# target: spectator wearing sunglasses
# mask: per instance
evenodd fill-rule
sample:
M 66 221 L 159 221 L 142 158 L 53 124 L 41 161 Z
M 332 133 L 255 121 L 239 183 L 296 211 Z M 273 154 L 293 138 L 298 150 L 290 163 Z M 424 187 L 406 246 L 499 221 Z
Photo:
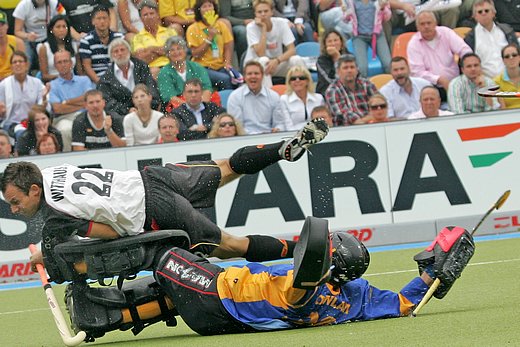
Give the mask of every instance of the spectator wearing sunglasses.
M 228 113 L 223 113 L 218 116 L 214 118 L 213 123 L 211 130 L 208 134 L 208 138 L 219 138 L 226 137 L 241 136 L 246 134 L 240 122 Z
M 311 118 L 312 110 L 317 106 L 324 105 L 324 99 L 322 95 L 313 92 L 314 86 L 311 76 L 307 68 L 302 66 L 294 66 L 288 72 L 286 78 L 286 84 L 287 88 L 285 94 L 281 96 L 279 107 L 284 119 L 286 122 L 286 131 L 295 131 L 302 128 Z
M 400 119 L 395 117 L 391 118 L 388 117 L 388 103 L 386 98 L 381 94 L 376 94 L 371 96 L 368 101 L 369 113 L 365 116 L 356 120 L 353 124 L 366 124 L 379 123 L 386 122 Z
M 520 92 L 520 54 L 519 47 L 515 44 L 510 44 L 502 49 L 501 54 L 505 68 L 502 73 L 494 78 L 495 84 L 499 85 L 501 91 L 512 92 Z M 520 108 L 520 98 L 500 98 L 497 100 L 501 103 L 501 108 Z
M 510 25 L 501 23 L 495 22 L 496 11 L 495 6 L 492 0 L 477 0 L 473 5 L 473 17 L 477 23 L 475 27 L 467 34 L 464 40 L 481 59 L 482 70 L 485 76 L 493 78 L 501 73 L 504 68 L 504 64 L 501 58 L 501 51 L 507 44 L 518 44 L 515 32 Z

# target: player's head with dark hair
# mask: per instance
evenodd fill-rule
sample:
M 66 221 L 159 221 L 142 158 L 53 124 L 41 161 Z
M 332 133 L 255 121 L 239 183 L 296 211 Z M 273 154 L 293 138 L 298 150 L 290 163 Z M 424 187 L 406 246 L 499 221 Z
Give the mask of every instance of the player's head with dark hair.
M 219 13 L 218 4 L 216 0 L 197 0 L 195 4 L 194 13 L 195 11 L 195 21 L 199 21 L 202 22 L 204 18 L 201 10 L 202 6 L 206 3 L 209 3 L 213 5 L 213 9 L 216 14 L 218 14 Z
M 352 235 L 346 232 L 339 231 L 332 234 L 332 247 L 333 249 L 332 258 L 331 277 L 329 281 L 333 286 L 337 287 L 352 280 L 359 278 L 364 274 L 368 267 L 370 262 L 370 256 L 364 244 Z
M 32 185 L 35 185 L 41 188 L 43 187 L 43 181 L 40 169 L 33 163 L 24 161 L 9 163 L 4 172 L 2 177 L 0 180 L 0 185 L 1 189 L 4 194 L 8 185 L 12 185 L 21 190 L 24 194 L 28 194 Z

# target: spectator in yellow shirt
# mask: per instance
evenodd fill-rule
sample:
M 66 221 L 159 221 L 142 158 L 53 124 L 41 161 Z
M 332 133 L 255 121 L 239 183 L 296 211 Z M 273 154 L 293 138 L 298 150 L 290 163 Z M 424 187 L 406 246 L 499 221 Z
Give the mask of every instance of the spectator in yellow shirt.
M 191 24 L 186 33 L 186 39 L 192 52 L 193 60 L 206 68 L 210 79 L 212 83 L 218 90 L 229 89 L 233 89 L 231 78 L 229 71 L 232 67 L 232 60 L 234 44 L 233 37 L 231 31 L 226 24 L 218 19 L 218 6 L 216 0 L 197 0 L 195 7 L 195 23 Z
M 179 34 L 179 36 L 184 36 L 186 28 L 195 22 L 195 6 L 196 0 L 161 0 L 159 3 L 159 13 L 164 25 L 175 29 Z
M 165 53 L 164 46 L 169 37 L 177 36 L 177 32 L 173 29 L 161 26 L 157 3 L 153 0 L 143 0 L 138 7 L 140 17 L 145 27 L 139 33 L 134 36 L 132 43 L 132 52 L 133 56 L 146 62 L 150 68 L 150 71 L 155 80 L 159 72 L 160 68 L 168 64 L 169 60 Z

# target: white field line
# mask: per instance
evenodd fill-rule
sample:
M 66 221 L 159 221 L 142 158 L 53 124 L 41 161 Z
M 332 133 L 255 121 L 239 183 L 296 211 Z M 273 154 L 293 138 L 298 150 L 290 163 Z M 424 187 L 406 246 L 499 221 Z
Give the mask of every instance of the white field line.
M 488 265 L 502 263 L 506 263 L 520 261 L 520 257 L 515 259 L 499 260 L 493 261 L 483 262 L 471 263 L 467 265 L 469 266 L 475 266 Z M 415 272 L 419 271 L 416 269 L 412 269 L 414 270 L 402 270 L 386 272 L 379 273 L 365 274 L 363 277 L 379 276 L 384 275 L 388 275 L 402 273 Z
M 515 262 L 520 261 L 520 257 L 515 259 L 499 260 L 493 261 L 483 262 L 471 263 L 467 266 L 474 266 L 489 265 L 503 263 Z M 6 312 L 0 312 L 0 316 L 22 314 L 28 314 L 26 313 L 34 312 L 50 310 L 50 308 L 39 308 L 35 309 L 25 310 Z M 413 269 L 409 270 L 402 270 L 386 272 L 367 274 L 362 277 L 369 277 L 387 275 L 397 274 L 402 273 L 417 272 L 417 269 Z

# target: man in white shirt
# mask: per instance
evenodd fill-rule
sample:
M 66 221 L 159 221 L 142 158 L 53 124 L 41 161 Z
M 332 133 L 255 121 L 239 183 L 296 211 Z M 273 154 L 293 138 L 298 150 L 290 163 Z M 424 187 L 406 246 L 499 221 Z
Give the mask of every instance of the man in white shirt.
M 501 74 L 504 69 L 504 65 L 501 55 L 502 48 L 509 44 L 519 45 L 513 28 L 509 25 L 495 22 L 496 10 L 492 0 L 477 0 L 473 5 L 473 17 L 477 23 L 475 27 L 467 34 L 464 40 L 473 50 L 480 57 L 481 61 L 482 71 L 486 77 L 493 78 Z
M 426 86 L 421 90 L 420 99 L 421 109 L 407 117 L 409 119 L 419 119 L 437 117 L 442 116 L 453 115 L 453 113 L 449 111 L 445 111 L 440 109 L 441 103 L 441 99 L 439 90 L 433 86 Z
M 283 131 L 285 122 L 281 113 L 277 111 L 280 100 L 280 96 L 272 90 L 262 85 L 262 80 L 264 75 L 262 65 L 256 61 L 248 61 L 244 68 L 244 72 L 245 84 L 232 92 L 229 97 L 227 107 L 228 112 L 242 123 L 247 134 L 256 134 Z
M 280 76 L 285 77 L 287 72 L 292 66 L 299 65 L 306 66 L 301 56 L 297 56 L 294 43 L 295 39 L 290 29 L 288 20 L 284 18 L 273 17 L 273 4 L 272 0 L 254 0 L 253 5 L 255 12 L 255 20 L 247 25 L 247 32 L 248 50 L 246 54 L 245 61 L 254 60 L 258 60 L 264 68 L 264 85 L 269 88 L 272 86 L 271 76 Z
M 404 117 L 421 109 L 419 99 L 421 90 L 426 86 L 431 85 L 432 84 L 423 78 L 415 77 L 410 77 L 410 70 L 406 58 L 398 56 L 391 59 L 391 72 L 393 79 L 383 86 L 379 91 L 386 97 L 388 104 L 388 117 Z

